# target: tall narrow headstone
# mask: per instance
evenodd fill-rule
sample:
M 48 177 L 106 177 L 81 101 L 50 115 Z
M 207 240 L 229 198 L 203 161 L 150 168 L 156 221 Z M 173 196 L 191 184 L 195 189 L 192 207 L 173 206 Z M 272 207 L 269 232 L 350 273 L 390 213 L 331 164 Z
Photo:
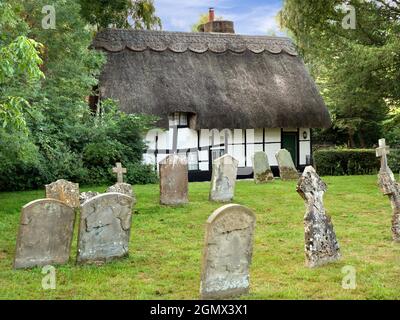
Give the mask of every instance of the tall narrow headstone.
M 297 180 L 299 177 L 299 175 L 291 157 L 290 152 L 285 149 L 280 149 L 275 155 L 279 167 L 280 177 L 283 180 Z
M 132 210 L 133 199 L 126 195 L 118 193 L 104 193 L 87 200 L 81 207 L 81 214 L 79 230 L 77 263 L 102 263 L 110 260 L 128 255 L 128 248 L 130 235 Z
M 392 237 L 395 242 L 400 242 L 400 185 L 396 181 L 394 175 L 392 171 L 388 165 L 386 155 L 390 153 L 389 146 L 386 146 L 385 139 L 379 139 L 379 148 L 376 149 L 376 153 L 377 157 L 381 157 L 381 165 L 380 170 L 378 176 L 378 183 L 381 190 L 383 194 L 388 196 L 391 202 L 393 212 L 392 221 Z
M 201 299 L 213 299 L 226 298 L 248 293 L 250 285 L 250 280 L 249 271 L 252 258 L 253 242 L 253 238 L 256 220 L 254 213 L 249 209 L 243 206 L 234 204 L 228 204 L 216 210 L 208 219 L 206 225 L 205 245 L 203 253 L 203 259 L 200 290 Z
M 188 166 L 186 157 L 181 155 L 173 154 L 168 156 L 163 160 L 159 164 L 160 186 L 160 203 L 166 205 L 177 205 L 184 204 L 188 203 Z
M 80 204 L 79 197 L 80 197 L 79 188 L 79 184 L 70 182 L 63 179 L 61 179 L 45 186 L 46 192 L 46 198 L 50 198 L 59 200 L 74 208 L 79 208 Z
M 213 163 L 210 192 L 209 197 L 210 201 L 227 202 L 232 200 L 234 196 L 236 180 L 238 168 L 238 161 L 229 154 L 226 154 L 221 157 L 214 160 Z
M 340 259 L 340 250 L 331 219 L 326 213 L 323 202 L 323 196 L 327 189 L 326 185 L 320 178 L 312 166 L 307 166 L 304 171 L 298 182 L 297 191 L 305 201 L 306 211 L 304 218 L 305 238 L 305 243 L 306 265 L 312 268 L 326 264 Z
M 257 184 L 269 182 L 274 180 L 274 177 L 269 164 L 267 155 L 265 152 L 261 151 L 259 152 L 255 152 L 255 153 L 252 160 L 253 164 L 254 180 Z
M 24 268 L 67 263 L 69 259 L 75 218 L 75 213 L 74 209 L 63 202 L 53 199 L 40 199 L 26 204 L 22 209 L 19 230 L 17 238 L 14 268 Z

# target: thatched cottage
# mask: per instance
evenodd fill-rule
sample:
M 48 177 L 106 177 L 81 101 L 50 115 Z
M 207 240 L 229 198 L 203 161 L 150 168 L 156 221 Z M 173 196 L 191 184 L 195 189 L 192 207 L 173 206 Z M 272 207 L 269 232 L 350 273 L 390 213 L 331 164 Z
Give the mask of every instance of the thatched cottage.
M 100 77 L 99 86 L 100 99 L 111 98 L 118 100 L 123 111 L 130 113 L 141 113 L 159 116 L 158 129 L 150 131 L 146 138 L 148 149 L 143 161 L 156 165 L 173 150 L 188 155 L 190 181 L 210 179 L 212 160 L 226 152 L 239 159 L 239 176 L 251 176 L 251 157 L 254 152 L 263 150 L 267 153 L 272 169 L 276 171 L 275 153 L 282 147 L 289 150 L 298 169 L 302 170 L 311 160 L 312 149 L 311 128 L 330 127 L 330 116 L 314 82 L 289 38 L 262 36 L 249 36 L 234 34 L 232 21 L 215 21 L 210 13 L 210 22 L 200 27 L 199 33 L 107 29 L 98 33 L 92 46 L 107 53 L 107 62 Z M 174 136 L 172 128 L 176 128 L 178 134 Z

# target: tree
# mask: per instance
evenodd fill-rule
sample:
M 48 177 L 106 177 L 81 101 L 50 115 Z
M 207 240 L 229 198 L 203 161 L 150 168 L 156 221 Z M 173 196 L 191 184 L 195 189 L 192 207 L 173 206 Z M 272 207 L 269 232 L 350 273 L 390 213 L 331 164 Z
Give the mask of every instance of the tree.
M 24 35 L 20 35 L 15 38 L 11 33 L 7 35 L 6 30 L 13 28 L 22 23 L 15 14 L 10 4 L 6 3 L 0 3 L 0 30 L 1 34 L 0 43 L 0 118 L 3 128 L 10 126 L 19 129 L 25 129 L 25 119 L 23 115 L 23 109 L 30 106 L 28 102 L 18 89 L 24 86 L 30 86 L 42 78 L 43 74 L 39 67 L 42 62 L 39 53 L 41 44 L 33 40 L 28 38 Z
M 329 0 L 322 2 L 308 0 L 300 2 L 293 0 L 286 0 L 279 16 L 281 25 L 289 30 L 318 84 L 332 115 L 335 131 L 347 133 L 347 145 L 351 147 L 358 146 L 364 147 L 373 145 L 381 135 L 382 127 L 382 121 L 386 119 L 390 109 L 398 108 L 400 99 L 399 66 L 400 60 L 399 19 L 399 10 L 397 1 L 392 2 L 384 1 L 367 1 L 355 0 L 351 1 Z M 355 29 L 345 28 L 348 18 L 352 19 L 351 14 L 354 7 L 356 22 Z
M 154 29 L 161 28 L 161 19 L 155 15 L 155 9 L 153 0 L 80 0 L 81 8 L 81 14 L 87 22 L 99 28 L 106 28 L 111 25 L 120 28 L 128 28 L 132 27 L 136 29 L 145 29 L 149 30 Z

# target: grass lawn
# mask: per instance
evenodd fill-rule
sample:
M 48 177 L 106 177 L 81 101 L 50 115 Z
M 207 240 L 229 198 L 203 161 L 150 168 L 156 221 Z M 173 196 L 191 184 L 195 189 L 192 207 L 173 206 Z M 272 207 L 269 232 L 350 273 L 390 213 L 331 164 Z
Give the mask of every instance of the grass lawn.
M 389 200 L 380 193 L 376 183 L 376 176 L 349 176 L 344 177 L 325 177 L 324 181 L 328 184 L 328 191 L 325 196 L 325 205 L 332 218 L 343 256 L 340 262 L 315 269 L 309 269 L 304 266 L 304 241 L 303 218 L 305 210 L 303 201 L 295 190 L 296 182 L 277 181 L 264 185 L 256 185 L 251 181 L 238 181 L 235 202 L 249 207 L 256 213 L 257 219 L 251 275 L 251 293 L 241 299 L 400 299 L 400 245 L 391 242 L 391 210 Z M 133 218 L 129 258 L 99 266 L 76 266 L 73 261 L 76 254 L 76 238 L 74 241 L 70 264 L 56 267 L 57 290 L 43 290 L 41 284 L 42 276 L 40 268 L 14 271 L 12 265 L 21 206 L 32 200 L 43 197 L 44 190 L 12 193 L 0 193 L 0 299 L 198 299 L 199 284 L 205 220 L 220 204 L 208 202 L 209 183 L 190 183 L 190 205 L 175 208 L 160 206 L 158 202 L 158 185 L 134 186 L 138 200 Z M 343 276 L 340 269 L 347 265 L 355 266 L 357 273 L 357 288 L 353 290 L 344 290 L 341 285 Z M 105 186 L 81 190 L 105 191 Z

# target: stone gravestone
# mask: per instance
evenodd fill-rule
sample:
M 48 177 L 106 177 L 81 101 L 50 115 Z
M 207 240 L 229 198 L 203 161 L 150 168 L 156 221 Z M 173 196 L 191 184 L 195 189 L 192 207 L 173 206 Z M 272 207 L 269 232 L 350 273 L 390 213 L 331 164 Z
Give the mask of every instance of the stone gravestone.
M 269 182 L 274 180 L 274 177 L 269 164 L 267 155 L 265 152 L 261 151 L 259 152 L 255 152 L 255 153 L 252 160 L 253 164 L 254 180 L 257 184 Z
M 133 200 L 131 197 L 118 193 L 105 193 L 92 198 L 85 202 L 81 207 L 81 214 L 79 230 L 77 263 L 102 263 L 110 260 L 128 255 L 128 248 L 130 235 L 132 211 Z
M 171 154 L 159 163 L 160 187 L 160 203 L 166 205 L 177 205 L 184 204 L 188 203 L 188 167 L 187 160 L 185 156 L 175 154 Z
M 278 163 L 280 175 L 281 180 L 294 180 L 299 178 L 299 175 L 291 157 L 290 152 L 285 149 L 280 149 L 275 155 L 276 158 Z
M 312 166 L 307 166 L 299 180 L 297 187 L 297 191 L 304 200 L 306 207 L 306 212 L 304 217 L 305 239 L 305 245 L 306 263 L 308 267 L 317 267 L 340 259 L 340 250 L 331 219 L 326 213 L 323 202 L 323 196 L 327 188 L 326 184 L 322 181 Z
M 79 197 L 80 197 L 79 188 L 79 184 L 70 182 L 63 179 L 61 179 L 45 186 L 46 190 L 46 198 L 50 198 L 59 200 L 74 208 L 79 208 L 80 204 Z
M 201 276 L 200 293 L 202 299 L 215 299 L 226 298 L 248 293 L 250 284 L 249 270 L 251 265 L 253 244 L 253 238 L 256 220 L 254 213 L 249 208 L 234 204 L 228 204 L 216 210 L 208 219 L 206 225 L 205 245 L 203 255 L 202 272 Z
M 387 156 L 390 152 L 389 150 L 389 146 L 386 146 L 385 139 L 379 139 L 379 148 L 376 149 L 376 153 L 377 157 L 381 157 L 381 165 L 380 170 L 378 176 L 378 183 L 383 194 L 388 196 L 391 202 L 393 212 L 392 221 L 392 237 L 395 242 L 400 242 L 400 186 L 395 180 L 394 175 L 392 171 L 389 167 L 387 161 Z
M 80 204 L 82 204 L 88 200 L 100 194 L 99 192 L 87 191 L 89 192 L 84 192 L 80 193 L 80 198 L 79 196 Z
M 14 263 L 14 268 L 24 268 L 67 263 L 69 259 L 75 219 L 75 213 L 74 209 L 63 202 L 53 199 L 40 199 L 26 204 L 22 209 L 19 229 L 16 246 L 16 251 Z
M 232 200 L 234 196 L 236 180 L 238 168 L 238 161 L 229 154 L 226 154 L 221 157 L 214 160 L 213 163 L 211 183 L 209 198 L 211 201 L 228 202 Z
M 136 200 L 135 196 L 133 192 L 132 185 L 131 185 L 127 183 L 117 183 L 112 186 L 111 186 L 105 191 L 108 193 L 112 192 L 115 193 L 121 193 L 131 197 L 135 200 L 133 201 L 136 202 Z

